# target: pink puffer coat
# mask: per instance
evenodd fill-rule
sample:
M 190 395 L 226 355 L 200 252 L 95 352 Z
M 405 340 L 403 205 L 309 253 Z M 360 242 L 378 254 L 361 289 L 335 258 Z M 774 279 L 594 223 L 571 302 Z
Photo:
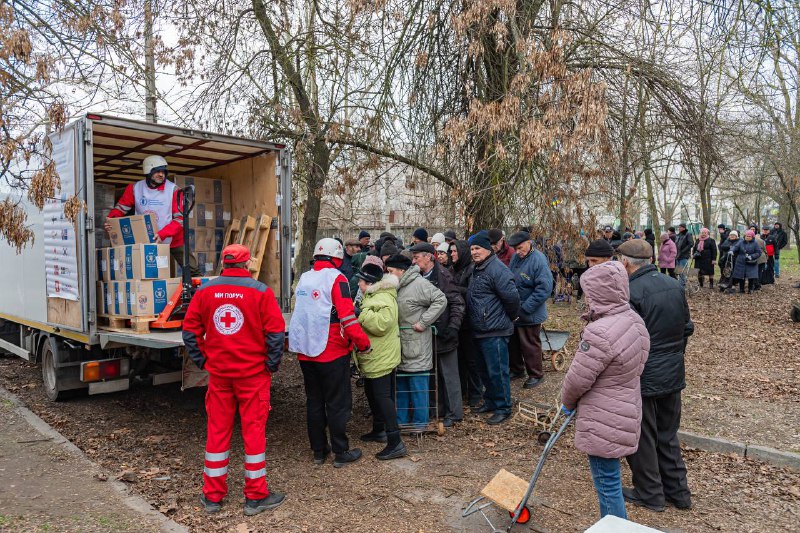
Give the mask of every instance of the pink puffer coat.
M 649 335 L 642 318 L 629 306 L 629 292 L 628 275 L 620 262 L 612 261 L 592 267 L 583 274 L 580 281 L 589 309 L 583 316 L 588 322 L 582 333 L 580 344 L 566 375 L 561 391 L 562 403 L 571 410 L 577 405 L 575 446 L 579 450 L 590 455 L 606 458 L 620 458 L 637 451 L 640 434 L 642 413 L 640 387 L 640 377 L 647 359 L 650 345 Z
M 661 236 L 661 243 L 658 256 L 658 264 L 660 268 L 675 268 L 676 264 L 677 250 L 676 244 L 669 238 L 669 234 L 665 232 Z

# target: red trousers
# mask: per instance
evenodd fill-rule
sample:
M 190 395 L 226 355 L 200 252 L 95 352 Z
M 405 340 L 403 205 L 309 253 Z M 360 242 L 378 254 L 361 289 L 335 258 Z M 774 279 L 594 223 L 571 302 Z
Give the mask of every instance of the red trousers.
M 230 452 L 230 444 L 236 412 L 238 408 L 245 451 L 245 482 L 244 491 L 246 498 L 255 500 L 267 497 L 269 493 L 266 481 L 266 468 L 265 455 L 266 439 L 265 432 L 270 404 L 270 394 L 271 376 L 265 373 L 246 378 L 222 378 L 211 376 L 206 396 L 207 430 L 203 493 L 209 501 L 219 502 L 227 495 L 227 477 Z

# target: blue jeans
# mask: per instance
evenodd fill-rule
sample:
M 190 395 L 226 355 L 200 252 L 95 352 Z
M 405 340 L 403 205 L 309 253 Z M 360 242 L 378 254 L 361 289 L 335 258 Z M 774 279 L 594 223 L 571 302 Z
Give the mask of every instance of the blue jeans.
M 679 280 L 681 285 L 685 287 L 686 283 L 686 267 L 690 259 L 676 259 L 676 271 L 680 272 L 680 276 Z
M 780 256 L 776 254 L 774 257 L 774 273 L 776 277 L 780 277 Z
M 588 456 L 592 477 L 598 498 L 601 518 L 609 514 L 616 516 L 620 518 L 627 519 L 624 499 L 622 491 L 620 460 L 616 458 L 604 458 L 590 455 Z
M 396 376 L 396 400 L 397 420 L 399 425 L 406 426 L 411 422 L 416 428 L 423 429 L 429 422 L 429 388 L 430 372 L 398 372 Z
M 496 413 L 505 414 L 510 414 L 512 409 L 509 367 L 509 354 L 508 350 L 509 336 L 497 336 L 476 339 L 481 356 L 481 378 L 485 387 L 484 396 L 484 402 L 486 406 Z

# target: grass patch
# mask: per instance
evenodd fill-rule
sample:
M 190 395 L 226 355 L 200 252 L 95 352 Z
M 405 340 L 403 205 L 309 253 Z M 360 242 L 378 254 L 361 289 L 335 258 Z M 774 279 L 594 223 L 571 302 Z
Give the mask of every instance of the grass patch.
M 780 258 L 780 266 L 781 274 L 784 275 L 800 276 L 800 264 L 798 261 L 798 249 L 794 247 L 790 250 L 785 248 L 781 251 Z
M 1 405 L 6 408 L 14 408 L 14 404 L 11 400 L 4 398 L 0 401 L 0 405 Z M 3 523 L 1 522 L 0 522 L 1 525 Z M 2 516 L 1 514 L 0 517 Z

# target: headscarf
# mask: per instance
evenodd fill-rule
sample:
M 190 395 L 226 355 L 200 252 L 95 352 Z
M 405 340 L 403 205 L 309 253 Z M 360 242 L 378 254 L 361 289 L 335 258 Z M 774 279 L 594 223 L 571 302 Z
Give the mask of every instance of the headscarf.
M 708 228 L 703 227 L 700 232 L 698 239 L 697 250 L 698 252 L 702 252 L 704 248 L 704 241 L 709 238 L 710 234 Z

